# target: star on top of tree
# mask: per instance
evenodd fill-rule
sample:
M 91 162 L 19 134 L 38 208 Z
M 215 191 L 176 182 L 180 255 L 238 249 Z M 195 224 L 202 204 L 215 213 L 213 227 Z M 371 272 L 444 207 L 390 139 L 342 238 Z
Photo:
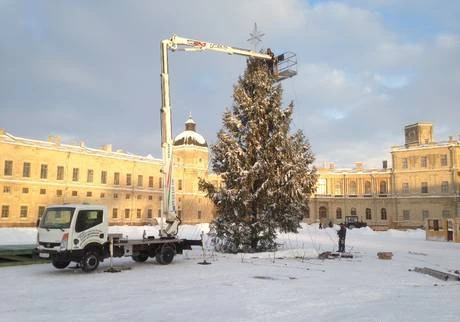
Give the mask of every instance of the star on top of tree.
M 257 27 L 257 23 L 254 23 L 254 27 L 253 31 L 249 34 L 250 36 L 250 38 L 246 40 L 249 41 L 254 47 L 254 49 L 256 49 L 258 45 L 262 40 L 261 38 L 265 35 L 265 34 L 258 30 Z

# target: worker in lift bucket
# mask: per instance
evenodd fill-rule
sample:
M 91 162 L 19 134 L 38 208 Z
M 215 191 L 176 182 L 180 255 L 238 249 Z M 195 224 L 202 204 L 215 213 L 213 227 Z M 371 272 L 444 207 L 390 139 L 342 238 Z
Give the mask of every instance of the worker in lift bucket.
M 339 238 L 338 243 L 338 252 L 345 252 L 345 247 L 346 229 L 344 223 L 342 223 L 340 224 L 340 228 L 337 232 Z
M 276 76 L 277 74 L 277 58 L 271 50 L 269 47 L 267 50 L 267 54 L 272 57 L 272 59 L 268 61 L 268 63 L 269 69 L 272 74 Z

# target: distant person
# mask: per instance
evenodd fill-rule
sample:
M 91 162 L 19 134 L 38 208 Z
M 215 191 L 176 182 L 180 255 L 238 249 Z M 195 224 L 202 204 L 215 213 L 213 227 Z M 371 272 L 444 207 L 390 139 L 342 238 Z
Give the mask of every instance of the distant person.
M 337 232 L 339 238 L 338 243 L 338 252 L 345 252 L 345 247 L 346 229 L 344 223 L 342 223 L 340 224 L 340 228 Z
M 329 226 L 331 228 L 333 228 L 333 224 L 332 221 L 329 221 L 328 227 Z

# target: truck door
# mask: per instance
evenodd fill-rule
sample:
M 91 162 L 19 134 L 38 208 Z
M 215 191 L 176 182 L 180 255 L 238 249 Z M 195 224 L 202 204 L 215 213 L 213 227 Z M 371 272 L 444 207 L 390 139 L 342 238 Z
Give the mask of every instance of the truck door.
M 103 209 L 82 209 L 84 210 L 79 210 L 77 216 L 75 224 L 75 230 L 74 235 L 71 241 L 69 239 L 69 243 L 72 243 L 74 249 L 83 249 L 87 245 L 91 243 L 96 243 L 101 244 L 105 242 L 107 238 L 104 220 L 103 213 Z

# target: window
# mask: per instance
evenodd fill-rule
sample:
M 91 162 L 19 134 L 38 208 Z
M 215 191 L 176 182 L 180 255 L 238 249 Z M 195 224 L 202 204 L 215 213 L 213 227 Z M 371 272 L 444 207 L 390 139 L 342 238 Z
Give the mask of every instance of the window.
M 7 176 L 12 176 L 13 165 L 13 161 L 9 160 L 5 160 L 4 165 L 4 175 Z
M 42 179 L 47 179 L 48 171 L 48 165 L 46 164 L 41 164 L 40 177 Z
M 357 212 L 356 208 L 352 207 L 350 213 L 352 216 L 357 216 Z
M 136 214 L 138 219 L 142 218 L 141 217 L 141 209 L 137 209 Z
M 22 189 L 22 193 L 26 194 L 29 193 L 29 188 L 27 187 L 23 187 Z
M 30 177 L 30 172 L 31 166 L 30 162 L 24 162 L 23 165 L 23 177 Z
M 126 194 L 126 199 L 130 199 L 131 195 L 130 197 L 130 194 Z
M 118 199 L 118 193 L 114 193 L 113 196 L 114 199 Z
M 45 210 L 45 206 L 39 206 L 38 209 L 38 218 L 41 218 Z
M 131 184 L 132 186 L 132 175 L 130 174 L 126 174 L 126 185 L 130 186 Z
M 365 184 L 365 193 L 366 195 L 370 195 L 372 192 L 371 187 L 371 183 L 370 181 L 366 181 Z
M 162 179 L 163 178 L 159 177 L 158 184 L 159 188 L 162 188 Z
M 380 184 L 380 194 L 386 194 L 387 192 L 387 185 L 386 181 L 381 181 Z
M 334 194 L 337 195 L 342 195 L 342 186 L 340 182 L 337 182 L 335 185 Z
M 4 186 L 3 188 L 3 192 L 6 193 L 10 193 L 11 191 L 11 187 L 9 186 Z
M 336 219 L 342 219 L 342 211 L 340 207 L 339 206 L 336 210 Z
M 178 181 L 178 189 L 179 191 L 182 190 L 182 181 L 180 178 Z
M 89 190 L 86 194 L 87 197 L 92 197 L 92 192 L 90 191 Z
M 125 218 L 128 219 L 130 218 L 130 209 L 125 209 Z
M 148 198 L 148 200 L 153 200 L 153 196 L 151 195 L 149 195 Z
M 46 189 L 42 188 L 40 190 L 40 194 L 42 195 L 46 194 Z
M 142 195 L 137 195 L 137 200 L 142 200 Z
M 381 220 L 387 220 L 387 213 L 386 208 L 381 208 Z
M 60 190 L 56 190 L 56 196 L 60 197 L 61 195 L 62 197 L 62 190 L 58 189 Z
M 20 209 L 20 217 L 22 218 L 26 218 L 28 214 L 28 206 L 21 206 Z
M 9 214 L 9 205 L 2 205 L 2 210 L 1 217 L 4 218 L 8 218 Z
M 147 212 L 147 216 L 148 218 L 152 218 L 152 209 L 148 209 Z
M 317 181 L 317 183 L 316 188 L 317 186 L 316 193 L 318 195 L 325 195 L 327 194 L 327 190 L 326 187 L 327 183 L 326 179 L 322 178 L 319 178 Z M 217 187 L 217 181 L 216 184 L 213 186 Z
M 138 175 L 138 177 L 137 186 L 142 187 L 143 185 L 143 177 L 142 175 Z
M 447 159 L 447 154 L 442 154 L 444 155 L 441 155 L 440 161 L 440 165 L 444 167 L 448 165 L 447 162 L 448 164 Z
M 157 213 L 158 217 L 161 217 L 161 209 L 158 209 Z
M 197 217 L 199 219 L 201 219 L 202 215 L 202 214 L 201 210 L 198 210 Z
M 153 187 L 153 176 L 149 176 L 149 181 L 148 185 L 149 187 Z
M 116 219 L 118 216 L 118 208 L 113 208 L 112 214 L 112 218 Z
M 64 178 L 64 167 L 62 166 L 57 166 L 57 180 L 63 180 Z
M 357 186 L 356 181 L 351 181 L 349 186 L 350 192 L 349 190 L 349 195 L 356 195 L 357 193 Z
M 427 158 L 426 156 L 422 156 L 420 162 L 421 160 L 421 167 L 426 168 L 427 166 Z
M 92 183 L 93 181 L 94 171 L 92 169 L 88 169 L 87 174 L 87 181 L 88 183 Z
M 441 192 L 444 193 L 448 193 L 449 191 L 449 186 L 448 181 L 442 181 L 441 186 Z
M 120 173 L 116 172 L 114 174 L 114 185 L 119 185 L 120 183 Z
M 310 218 L 310 210 L 308 207 L 305 211 L 305 218 L 308 218 L 306 219 Z
M 101 171 L 101 184 L 107 184 L 107 171 Z
M 103 192 L 100 193 L 100 198 L 103 199 L 101 198 L 105 198 L 105 193 Z
M 370 208 L 366 208 L 365 212 L 366 216 L 366 220 L 371 220 L 372 218 L 372 213 Z
M 429 216 L 429 211 L 427 210 L 422 210 L 422 217 L 423 219 L 427 219 Z
M 403 210 L 403 220 L 410 220 L 410 211 L 408 210 Z
M 327 208 L 325 207 L 320 207 L 319 210 L 319 216 L 320 220 L 322 218 L 327 218 Z
M 445 208 L 442 212 L 442 217 L 444 218 L 448 218 L 452 217 L 450 215 L 450 210 L 446 209 Z
M 79 181 L 79 168 L 73 168 L 73 172 L 72 179 L 74 181 Z
M 402 183 L 402 192 L 405 193 L 409 193 L 409 183 L 405 182 L 407 183 Z
M 403 169 L 407 169 L 408 167 L 408 159 L 406 158 L 404 158 L 400 161 L 402 161 L 401 166 Z
M 440 221 L 438 219 L 434 219 L 432 220 L 428 220 L 428 226 L 429 230 L 440 231 L 438 230 L 442 229 L 442 225 Z
M 428 193 L 428 183 L 426 182 L 421 182 L 421 193 Z
M 77 195 L 78 197 L 78 192 L 76 191 L 72 191 L 72 196 L 76 197 Z
M 103 221 L 103 211 L 101 210 L 80 210 L 76 221 L 75 229 L 76 233 L 81 232 L 98 225 L 102 223 Z

